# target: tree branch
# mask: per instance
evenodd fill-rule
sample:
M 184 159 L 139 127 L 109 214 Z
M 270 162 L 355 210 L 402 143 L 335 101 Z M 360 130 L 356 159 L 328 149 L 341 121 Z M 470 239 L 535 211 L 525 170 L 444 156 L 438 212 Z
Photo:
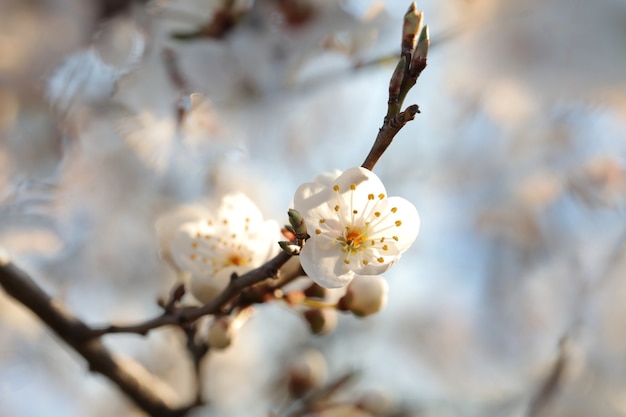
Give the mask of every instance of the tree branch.
M 43 322 L 55 332 L 57 336 L 70 346 L 87 361 L 90 371 L 102 374 L 114 383 L 146 413 L 154 417 L 181 417 L 187 414 L 192 407 L 174 408 L 171 404 L 176 401 L 175 394 L 163 383 L 152 375 L 139 364 L 129 359 L 116 357 L 109 352 L 99 339 L 87 337 L 93 332 L 87 325 L 66 311 L 37 285 L 27 274 L 12 263 L 0 261 L 0 285 L 6 293 L 29 309 Z
M 113 325 L 98 329 L 92 329 L 90 337 L 98 337 L 105 334 L 114 333 L 133 333 L 144 335 L 156 328 L 168 325 L 180 325 L 192 322 L 205 315 L 222 313 L 225 306 L 246 288 L 263 281 L 268 278 L 272 278 L 276 276 L 280 267 L 282 267 L 292 256 L 282 251 L 275 257 L 263 265 L 241 276 L 232 279 L 226 289 L 210 302 L 200 307 L 185 307 L 170 311 L 165 312 L 159 316 L 141 323 L 129 325 Z

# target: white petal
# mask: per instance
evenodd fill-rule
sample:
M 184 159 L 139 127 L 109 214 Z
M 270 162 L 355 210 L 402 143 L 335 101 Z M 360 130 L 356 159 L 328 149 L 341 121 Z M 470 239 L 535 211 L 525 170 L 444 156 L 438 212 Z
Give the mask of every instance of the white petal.
M 310 239 L 304 247 L 300 255 L 300 262 L 304 270 L 311 279 L 321 286 L 328 288 L 339 288 L 346 285 L 351 281 L 354 274 L 351 270 L 349 270 L 340 257 L 341 252 L 338 245 L 332 245 L 337 250 L 329 250 L 329 246 L 320 241 L 318 245 L 317 239 Z
M 181 225 L 173 236 L 170 246 L 170 251 L 175 264 L 182 270 L 188 271 L 197 274 L 203 274 L 209 271 L 210 265 L 203 265 L 196 256 L 192 256 L 197 252 L 194 248 L 194 242 L 197 242 L 197 234 L 202 233 L 201 229 L 201 222 L 189 222 Z
M 417 238 L 420 228 L 420 218 L 416 208 L 413 204 L 401 197 L 390 197 L 388 200 L 388 206 L 398 208 L 392 219 L 395 227 L 394 227 L 388 232 L 387 236 L 391 235 L 399 238 L 394 243 L 399 252 L 402 253 L 406 251 L 413 243 Z M 400 226 L 395 226 L 395 221 L 401 221 Z
M 203 303 L 207 303 L 211 301 L 227 287 L 231 279 L 232 273 L 242 274 L 246 272 L 246 268 L 231 266 L 232 267 L 227 267 L 212 275 L 206 275 L 192 274 L 190 281 L 190 291 L 197 300 Z
M 343 195 L 348 194 L 347 198 L 351 198 L 349 194 L 352 194 L 355 201 L 366 203 L 368 200 L 368 195 L 373 193 L 376 198 L 381 194 L 385 195 L 386 191 L 382 182 L 372 171 L 359 167 L 355 167 L 347 170 L 335 180 L 331 186 L 337 185 L 339 188 L 339 193 Z
M 306 217 L 312 210 L 318 209 L 318 207 L 325 206 L 331 197 L 331 194 L 328 187 L 317 183 L 304 183 L 296 191 L 294 197 L 294 208 L 302 215 Z

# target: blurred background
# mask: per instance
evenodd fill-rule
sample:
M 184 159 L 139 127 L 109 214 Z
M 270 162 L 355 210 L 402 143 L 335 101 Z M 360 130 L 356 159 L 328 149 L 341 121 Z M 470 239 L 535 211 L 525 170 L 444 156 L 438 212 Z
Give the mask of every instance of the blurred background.
M 626 3 L 622 0 L 423 0 L 417 5 L 425 14 L 432 41 L 428 65 L 404 104 L 418 103 L 422 112 L 400 132 L 375 169 L 390 195 L 401 195 L 417 206 L 423 226 L 415 244 L 387 275 L 390 296 L 386 310 L 365 320 L 343 314 L 334 333 L 313 337 L 301 317 L 278 304 L 260 306 L 229 349 L 211 355 L 203 370 L 209 404 L 192 416 L 266 416 L 281 405 L 280 383 L 287 359 L 310 347 L 321 350 L 334 377 L 353 369 L 362 371 L 353 392 L 383 392 L 415 416 L 626 416 L 626 212 Z M 340 0 L 158 1 L 0 0 L 0 245 L 48 291 L 89 324 L 131 323 L 159 313 L 155 300 L 173 285 L 176 275 L 160 257 L 155 221 L 164 213 L 182 204 L 210 202 L 228 191 L 244 191 L 268 217 L 284 223 L 296 187 L 323 172 L 360 165 L 373 142 L 386 110 L 388 81 L 399 54 L 401 26 L 409 1 Z M 89 373 L 81 358 L 57 340 L 37 319 L 0 292 L 0 416 L 83 416 L 142 415 L 106 379 Z M 148 336 L 110 335 L 104 341 L 114 352 L 132 357 L 165 381 L 182 401 L 191 398 L 191 369 L 184 352 L 184 339 L 173 329 L 159 329 Z M 551 377 L 556 377 L 548 399 L 535 406 Z

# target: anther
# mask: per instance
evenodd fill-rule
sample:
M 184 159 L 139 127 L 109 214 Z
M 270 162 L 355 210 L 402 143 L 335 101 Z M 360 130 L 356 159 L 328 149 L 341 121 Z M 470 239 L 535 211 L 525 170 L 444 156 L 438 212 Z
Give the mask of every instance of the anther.
M 356 184 L 351 184 L 350 187 L 350 189 L 354 191 L 355 189 L 356 191 Z
M 379 257 L 378 259 L 377 257 L 377 261 L 380 263 L 384 263 L 384 259 L 383 257 Z
M 402 225 L 402 222 L 400 220 L 396 220 L 398 221 L 395 221 L 395 225 L 398 227 Z
M 375 198 L 374 194 L 370 194 L 372 193 L 368 194 L 368 200 L 374 200 Z
M 391 210 L 392 213 L 396 213 L 397 211 L 397 207 L 393 207 Z
M 340 189 L 341 188 L 337 185 L 334 185 L 333 188 L 334 191 L 338 192 Z

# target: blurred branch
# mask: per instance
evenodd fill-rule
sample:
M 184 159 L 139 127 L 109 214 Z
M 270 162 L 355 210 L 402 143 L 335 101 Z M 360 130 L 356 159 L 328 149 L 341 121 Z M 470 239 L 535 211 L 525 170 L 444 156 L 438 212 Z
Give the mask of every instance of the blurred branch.
M 265 264 L 239 277 L 234 276 L 227 288 L 211 302 L 201 307 L 187 307 L 176 309 L 175 305 L 185 292 L 179 285 L 173 289 L 169 300 L 162 305 L 165 311 L 161 316 L 136 325 L 124 326 L 108 326 L 102 329 L 93 329 L 66 311 L 34 282 L 26 273 L 10 262 L 0 259 L 0 285 L 6 293 L 32 311 L 66 343 L 70 346 L 87 361 L 90 370 L 104 375 L 114 383 L 146 413 L 154 417 L 182 417 L 194 408 L 203 404 L 199 374 L 201 362 L 210 348 L 203 343 L 197 343 L 194 339 L 196 327 L 191 324 L 200 317 L 211 314 L 221 313 L 227 304 L 245 289 L 266 279 L 276 276 L 280 267 L 292 256 L 282 252 Z M 184 329 L 188 338 L 187 348 L 194 365 L 198 384 L 196 397 L 192 403 L 180 408 L 173 408 L 164 398 L 172 397 L 171 392 L 167 390 L 165 384 L 152 375 L 136 362 L 115 357 L 106 349 L 99 337 L 109 333 L 131 333 L 146 334 L 151 330 L 165 325 L 177 325 Z
M 358 371 L 353 370 L 347 372 L 331 382 L 310 394 L 302 400 L 299 407 L 286 415 L 286 417 L 303 417 L 315 411 L 319 411 L 323 408 L 322 405 L 328 402 L 334 396 L 354 382 L 359 375 Z
M 538 390 L 531 400 L 525 417 L 539 417 L 542 415 L 558 392 L 558 389 L 562 383 L 563 376 L 568 366 L 567 335 L 560 340 L 558 355 L 551 368 L 550 371 Z
M 117 358 L 110 353 L 98 338 L 88 338 L 92 332 L 89 326 L 67 312 L 35 283 L 26 273 L 10 262 L 0 262 L 0 284 L 6 293 L 29 309 L 43 322 L 56 333 L 58 337 L 71 347 L 87 361 L 90 371 L 102 374 L 114 383 L 146 413 L 154 417 L 183 417 L 196 405 L 194 404 L 181 408 L 174 408 L 163 399 L 171 396 L 171 392 L 159 388 L 166 387 L 139 364 L 135 362 L 130 363 L 128 359 Z

